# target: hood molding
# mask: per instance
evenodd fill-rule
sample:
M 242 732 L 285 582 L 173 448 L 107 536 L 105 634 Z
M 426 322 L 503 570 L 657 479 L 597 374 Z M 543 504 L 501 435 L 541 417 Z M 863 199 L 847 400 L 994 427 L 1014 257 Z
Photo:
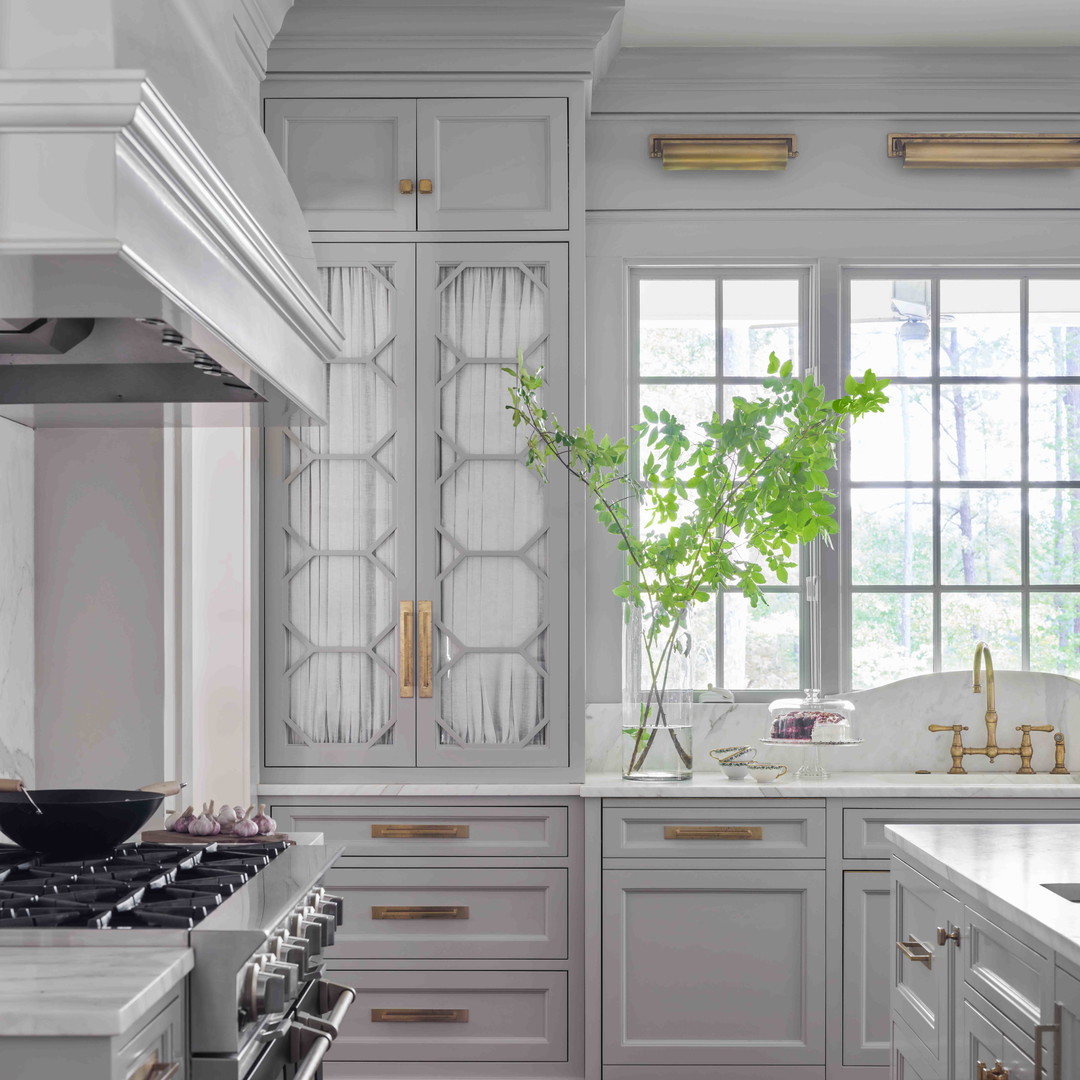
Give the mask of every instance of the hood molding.
M 42 310 L 5 309 L 5 315 L 116 315 L 161 316 L 243 378 L 243 367 L 268 380 L 313 417 L 325 416 L 325 363 L 339 354 L 344 338 L 306 282 L 236 194 L 143 70 L 0 71 L 0 138 L 15 171 L 0 208 L 0 256 L 112 256 L 153 286 L 162 298 L 160 310 L 146 311 L 146 291 L 134 286 L 129 302 L 139 310 L 91 311 L 63 310 L 66 301 L 79 307 L 77 258 L 72 263 L 73 275 L 50 297 L 57 275 L 34 281 L 28 291 Z M 72 164 L 51 174 L 43 195 L 41 161 Z M 12 272 L 34 273 L 31 259 Z M 86 272 L 99 275 L 91 260 Z

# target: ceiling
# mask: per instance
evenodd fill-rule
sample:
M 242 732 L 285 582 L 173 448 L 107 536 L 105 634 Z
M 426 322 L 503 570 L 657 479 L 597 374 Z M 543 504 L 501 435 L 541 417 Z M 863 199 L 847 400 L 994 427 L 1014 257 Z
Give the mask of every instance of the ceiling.
M 1075 0 L 907 0 L 902 3 L 882 0 L 633 0 L 625 0 L 624 47 L 891 46 L 1003 47 L 1080 45 L 1080 4 Z

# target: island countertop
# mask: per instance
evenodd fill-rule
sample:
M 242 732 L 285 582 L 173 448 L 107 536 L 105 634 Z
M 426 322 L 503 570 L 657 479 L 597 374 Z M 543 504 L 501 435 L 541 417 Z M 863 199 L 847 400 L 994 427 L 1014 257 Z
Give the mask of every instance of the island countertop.
M 885 836 L 902 856 L 907 856 L 1006 922 L 1029 933 L 1075 965 L 1080 965 L 1080 906 L 1042 887 L 1046 883 L 1080 883 L 1080 825 L 1058 824 L 939 824 L 935 825 L 886 825 Z

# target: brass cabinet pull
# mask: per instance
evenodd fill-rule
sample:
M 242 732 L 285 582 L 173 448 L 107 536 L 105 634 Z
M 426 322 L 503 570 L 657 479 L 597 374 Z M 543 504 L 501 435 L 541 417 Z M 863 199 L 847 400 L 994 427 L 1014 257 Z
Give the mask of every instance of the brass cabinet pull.
M 414 183 L 412 179 L 401 179 L 399 182 L 399 193 L 403 195 L 410 195 L 414 193 Z
M 937 945 L 943 946 L 949 941 L 953 941 L 959 948 L 960 942 L 960 929 L 955 927 L 952 931 L 948 931 L 943 927 L 937 927 Z
M 399 697 L 404 698 L 412 698 L 415 692 L 415 681 L 413 639 L 413 601 L 401 601 L 399 605 Z
M 470 916 L 469 906 L 371 906 L 371 916 L 373 920 L 468 920 Z
M 469 1019 L 469 1009 L 400 1009 L 372 1008 L 371 1013 L 371 1023 L 467 1023 Z
M 428 194 L 432 194 L 433 190 L 433 182 L 429 179 L 420 179 L 419 181 L 418 188 L 419 194 L 423 195 Z
M 371 825 L 371 837 L 387 839 L 435 839 L 468 838 L 470 827 L 465 824 L 407 824 L 403 823 L 385 824 L 377 823 Z
M 127 1080 L 172 1080 L 180 1074 L 181 1062 L 163 1063 L 159 1060 L 158 1051 L 154 1050 L 149 1058 L 128 1075 Z
M 759 826 L 665 826 L 663 832 L 664 840 L 763 840 L 763 828 Z
M 1000 1061 L 996 1061 L 994 1067 L 988 1069 L 984 1062 L 977 1062 L 977 1080 L 1009 1080 L 1010 1072 Z M 1034 1076 L 1039 1077 L 1037 1070 Z
M 419 698 L 431 698 L 433 694 L 433 650 L 432 627 L 432 601 L 419 601 L 417 605 L 418 615 L 419 667 Z
M 1043 1039 L 1046 1034 L 1053 1033 L 1055 1037 L 1055 1048 L 1053 1069 L 1050 1075 L 1052 1080 L 1062 1080 L 1062 1019 L 1063 1005 L 1055 1001 L 1054 1008 L 1054 1022 L 1050 1024 L 1044 1024 L 1036 1025 L 1034 1032 L 1034 1061 L 1033 1074 L 1034 1080 L 1041 1080 L 1044 1070 L 1044 1048 Z
M 902 952 L 904 956 L 913 961 L 925 964 L 929 970 L 932 966 L 933 955 L 928 948 L 911 936 L 908 941 L 896 941 L 896 947 Z

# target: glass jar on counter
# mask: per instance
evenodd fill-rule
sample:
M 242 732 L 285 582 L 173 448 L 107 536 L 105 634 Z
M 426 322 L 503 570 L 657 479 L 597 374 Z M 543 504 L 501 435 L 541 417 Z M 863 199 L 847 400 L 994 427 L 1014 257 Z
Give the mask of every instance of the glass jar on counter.
M 839 698 L 823 698 L 819 689 L 806 689 L 803 698 L 780 698 L 769 705 L 770 725 L 766 741 L 775 743 L 812 744 L 852 744 L 861 742 L 853 702 Z

